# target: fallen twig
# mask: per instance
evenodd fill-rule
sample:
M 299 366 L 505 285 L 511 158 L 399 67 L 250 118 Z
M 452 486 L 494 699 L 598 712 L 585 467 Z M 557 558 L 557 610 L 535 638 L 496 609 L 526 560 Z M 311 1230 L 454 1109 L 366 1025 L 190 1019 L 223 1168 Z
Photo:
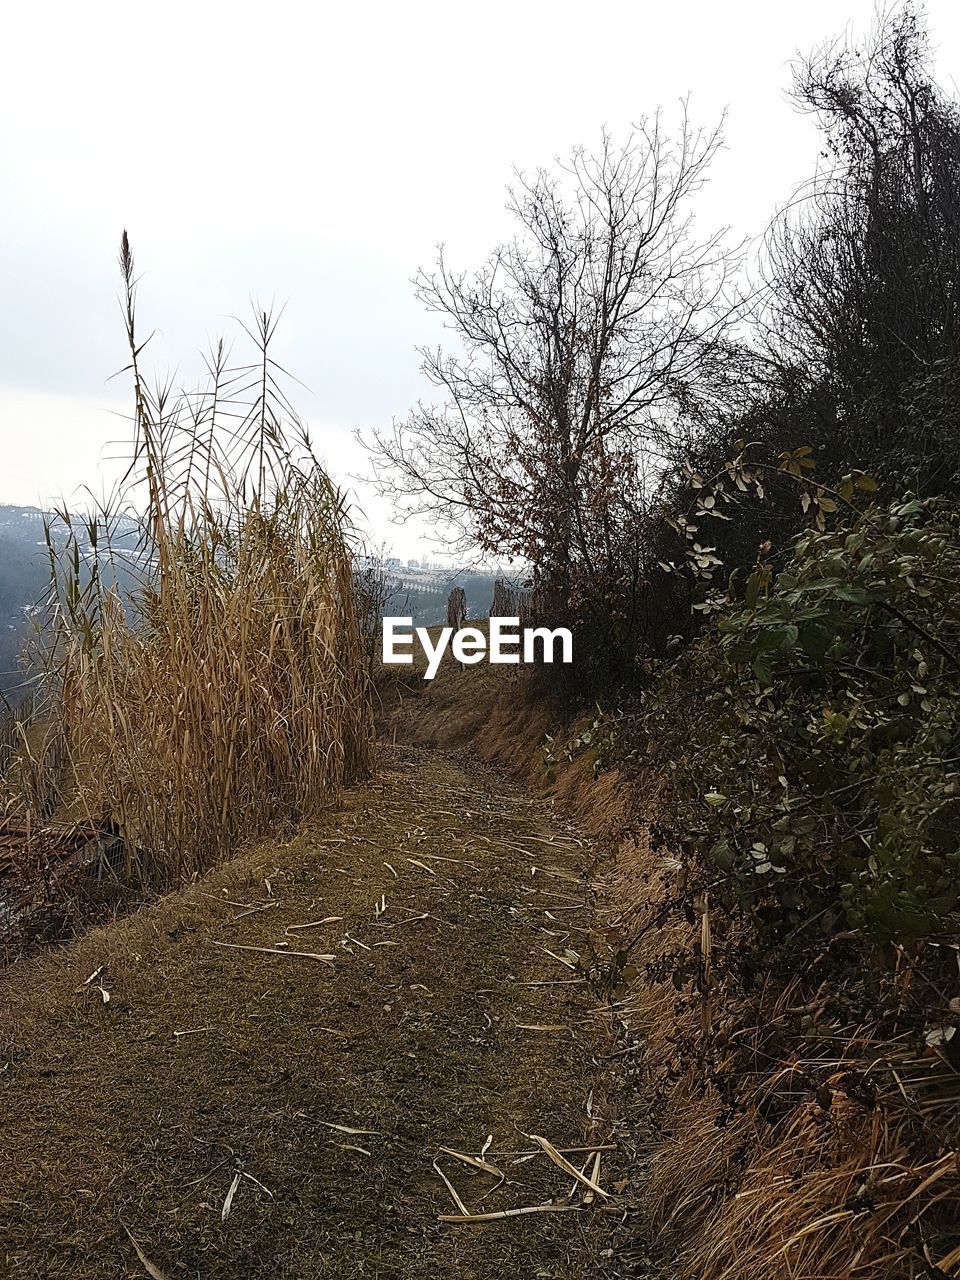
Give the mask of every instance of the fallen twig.
M 474 1214 L 467 1213 L 461 1214 L 438 1214 L 438 1221 L 453 1223 L 464 1223 L 493 1221 L 530 1214 L 575 1211 L 580 1211 L 581 1205 L 547 1203 L 539 1205 Z
M 430 918 L 429 913 L 422 913 L 422 914 L 411 916 L 404 920 L 396 921 L 390 924 L 383 924 L 378 927 L 388 929 L 393 929 L 425 919 Z
M 566 980 L 561 979 L 557 980 L 533 981 L 522 982 L 518 985 L 525 987 L 537 987 L 563 985 L 572 985 L 581 984 L 586 981 L 584 978 L 577 978 Z
M 274 948 L 241 944 L 235 944 L 214 940 L 213 945 L 224 948 L 237 949 L 271 955 L 276 955 L 294 958 L 306 958 L 332 965 L 335 959 L 333 955 L 326 955 L 296 951 L 280 948 Z
M 422 856 L 429 861 L 438 861 L 468 866 L 479 871 L 480 869 L 478 862 L 471 860 L 455 858 L 447 856 L 423 854 Z
M 562 1170 L 570 1175 L 604 1199 L 609 1199 L 609 1194 L 597 1183 L 578 1170 L 545 1138 L 539 1135 L 531 1134 L 531 1139 L 539 1144 L 550 1160 Z
M 262 905 L 252 905 L 226 923 L 233 924 L 242 919 L 254 913 L 260 913 L 269 909 L 278 907 L 280 904 L 278 899 L 274 899 Z
M 289 934 L 293 932 L 306 930 L 341 921 L 345 918 L 341 916 L 330 916 L 321 919 L 298 925 L 290 925 L 286 927 L 285 933 Z
M 362 1128 L 353 1127 L 334 1122 L 330 1122 L 317 1119 L 316 1123 L 351 1136 L 383 1136 L 379 1131 Z

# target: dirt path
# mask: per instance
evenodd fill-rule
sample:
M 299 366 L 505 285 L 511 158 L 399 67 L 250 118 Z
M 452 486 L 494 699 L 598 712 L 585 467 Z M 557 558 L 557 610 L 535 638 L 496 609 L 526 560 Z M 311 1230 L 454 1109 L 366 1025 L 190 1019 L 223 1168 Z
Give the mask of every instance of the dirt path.
M 609 1254 L 617 1212 L 591 1207 L 463 1226 L 437 1220 L 457 1208 L 432 1163 L 443 1146 L 478 1157 L 491 1134 L 486 1160 L 506 1174 L 505 1182 L 443 1154 L 439 1164 L 472 1212 L 563 1202 L 574 1182 L 537 1150 L 529 1135 L 542 1134 L 561 1149 L 618 1143 L 613 1105 L 602 1067 L 610 1051 L 600 999 L 566 950 L 587 955 L 591 908 L 581 875 L 593 854 L 529 796 L 439 755 L 394 749 L 375 783 L 347 795 L 343 808 L 285 845 L 259 849 L 151 909 L 19 970 L 0 989 L 0 1272 L 20 1280 L 150 1275 L 128 1235 L 169 1279 L 377 1277 L 574 1280 L 618 1274 Z M 334 956 L 333 962 L 234 948 L 275 946 L 283 941 L 293 950 Z M 603 1152 L 600 1180 L 608 1190 L 620 1176 L 616 1149 Z

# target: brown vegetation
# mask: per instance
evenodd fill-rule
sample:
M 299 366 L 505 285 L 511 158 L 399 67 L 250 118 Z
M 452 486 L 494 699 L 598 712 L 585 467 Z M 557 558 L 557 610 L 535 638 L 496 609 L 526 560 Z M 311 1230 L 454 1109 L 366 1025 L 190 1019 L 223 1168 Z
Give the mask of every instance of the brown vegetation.
M 260 313 L 251 332 L 257 355 L 253 365 L 229 368 L 222 342 L 209 359 L 209 384 L 193 393 L 150 390 L 141 371 L 142 347 L 135 328 L 136 292 L 132 258 L 125 236 L 121 258 L 135 406 L 133 454 L 124 491 L 83 519 L 64 511 L 48 534 L 50 586 L 35 656 L 42 676 L 29 724 L 6 729 L 0 748 L 7 758 L 4 811 L 7 828 L 23 836 L 12 871 L 3 930 L 51 932 L 102 880 L 142 894 L 190 880 L 252 840 L 296 824 L 335 798 L 341 785 L 364 776 L 372 761 L 373 733 L 369 671 L 370 619 L 362 617 L 367 597 L 354 577 L 354 559 L 343 501 L 313 457 L 307 437 L 286 401 L 271 348 L 275 323 Z M 56 853 L 79 829 L 111 838 L 111 858 L 90 868 Z
M 559 178 L 539 173 L 512 198 L 521 233 L 471 276 L 439 267 L 420 279 L 421 297 L 453 325 L 464 354 L 426 353 L 426 370 L 447 403 L 418 409 L 376 448 L 386 484 L 415 508 L 449 520 L 488 553 L 524 560 L 528 590 L 496 589 L 494 611 L 572 626 L 580 685 L 554 670 L 536 680 L 447 661 L 429 685 L 408 669 L 379 677 L 385 731 L 447 748 L 469 745 L 522 776 L 610 842 L 616 854 L 603 879 L 605 917 L 577 957 L 612 1007 L 622 1058 L 643 1087 L 642 1212 L 632 1222 L 644 1250 L 679 1280 L 931 1280 L 960 1274 L 960 999 L 958 995 L 960 834 L 960 528 L 956 399 L 960 361 L 960 110 L 931 79 L 921 24 L 909 7 L 883 18 L 864 52 L 835 45 L 797 68 L 797 99 L 817 116 L 834 167 L 776 220 L 768 243 L 766 291 L 748 332 L 721 238 L 694 242 L 686 212 L 720 139 L 683 127 L 672 146 L 655 123 L 593 157 L 578 150 Z M 280 423 L 288 411 L 268 356 L 272 319 L 257 317 L 258 363 L 236 376 L 250 399 L 226 448 L 217 445 L 217 416 L 238 393 L 218 349 L 209 392 L 175 403 L 147 392 L 139 372 L 131 259 L 124 245 L 126 305 L 136 396 L 138 482 L 147 492 L 142 588 L 128 596 L 81 566 L 76 543 L 51 548 L 55 642 L 48 655 L 59 710 L 48 742 L 69 752 L 69 803 L 84 819 L 115 824 L 123 839 L 125 874 L 147 883 L 190 878 L 244 839 L 300 818 L 369 761 L 368 674 L 378 585 L 355 587 L 339 500 L 307 455 L 296 461 Z M 19 773 L 28 815 L 49 816 L 46 764 L 26 753 Z M 434 838 L 433 813 L 408 838 Z M 462 621 L 462 593 L 453 593 L 448 619 Z
M 593 906 L 580 870 L 591 855 L 588 845 L 542 803 L 489 774 L 422 751 L 387 750 L 377 780 L 344 793 L 342 808 L 304 826 L 291 842 L 262 844 L 132 916 L 6 973 L 0 1026 L 0 1100 L 6 1168 L 0 1206 L 0 1272 L 28 1280 L 89 1280 L 146 1274 L 133 1242 L 169 1280 L 202 1275 L 210 1280 L 267 1275 L 283 1280 L 337 1280 L 352 1275 L 453 1280 L 495 1276 L 604 1277 L 613 1265 L 603 1254 L 618 1243 L 620 1207 L 635 1195 L 625 1182 L 629 1137 L 621 1122 L 603 1010 L 585 972 L 571 970 L 565 948 L 584 949 Z M 586 1161 L 619 1206 L 609 1213 L 539 1147 L 529 1134 L 542 1135 L 580 1168 Z M 471 1213 L 508 1212 L 552 1204 L 554 1211 L 465 1225 L 440 1219 L 459 1211 L 439 1168 Z
M 640 1097 L 630 1114 L 639 1127 L 642 1211 L 632 1227 L 642 1252 L 681 1280 L 871 1280 L 956 1274 L 960 1265 L 960 1170 L 953 1142 L 958 1095 L 956 1067 L 941 1049 L 925 1047 L 913 1032 L 892 1036 L 886 1011 L 900 1007 L 904 1027 L 931 1004 L 922 968 L 904 949 L 871 1005 L 870 986 L 843 947 L 832 956 L 829 938 L 816 958 L 806 943 L 795 950 L 766 950 L 749 915 L 732 918 L 713 903 L 703 870 L 663 842 L 663 827 L 674 820 L 677 798 L 660 760 L 646 764 L 629 717 L 599 717 L 616 738 L 611 751 L 591 714 L 558 729 L 548 705 L 492 668 L 461 672 L 448 662 L 429 686 L 410 685 L 408 698 L 391 703 L 392 722 L 416 740 L 450 747 L 472 737 L 479 752 L 539 789 L 613 847 L 613 856 L 598 887 L 603 910 L 602 935 L 612 950 L 596 977 L 607 989 L 626 1067 L 639 1078 Z M 685 733 L 682 697 L 672 731 Z

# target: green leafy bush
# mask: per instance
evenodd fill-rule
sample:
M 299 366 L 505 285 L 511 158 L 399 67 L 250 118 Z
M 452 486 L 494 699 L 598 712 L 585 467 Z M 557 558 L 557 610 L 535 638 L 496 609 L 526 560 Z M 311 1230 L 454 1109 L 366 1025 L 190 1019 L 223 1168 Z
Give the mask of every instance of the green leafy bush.
M 776 936 L 812 928 L 824 933 L 857 930 L 880 939 L 910 940 L 935 929 L 957 906 L 960 869 L 960 522 L 957 511 L 933 500 L 908 499 L 885 509 L 873 508 L 847 528 L 807 530 L 796 542 L 789 561 L 779 573 L 766 561 L 748 579 L 745 600 L 723 608 L 715 632 L 688 649 L 661 683 L 648 716 L 652 750 L 671 765 L 683 821 L 685 845 L 715 874 L 717 891 L 731 904 L 750 909 Z M 697 705 L 678 716 L 678 702 L 696 698 Z

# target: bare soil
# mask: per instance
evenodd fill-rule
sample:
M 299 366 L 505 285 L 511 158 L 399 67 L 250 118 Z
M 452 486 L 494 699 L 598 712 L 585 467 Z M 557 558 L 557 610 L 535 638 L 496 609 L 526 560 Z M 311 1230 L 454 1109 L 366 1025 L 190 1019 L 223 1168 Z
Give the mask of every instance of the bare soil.
M 283 844 L 261 846 L 178 893 L 63 949 L 13 967 L 0 988 L 0 1271 L 19 1280 L 157 1275 L 211 1280 L 370 1277 L 577 1280 L 623 1274 L 617 1257 L 627 1164 L 607 1006 L 602 989 L 603 954 L 589 883 L 596 851 L 543 803 L 475 766 L 439 753 L 392 747 L 375 781 L 348 794 L 341 807 Z M 557 1149 L 603 1148 L 598 1179 L 612 1200 L 596 1198 L 548 1159 L 531 1135 L 544 1135 Z M 472 1214 L 547 1205 L 556 1210 L 475 1223 L 441 1221 L 459 1210 L 434 1165 L 435 1159 Z M 500 1178 L 441 1152 L 443 1146 L 485 1160 L 506 1175 Z M 583 1150 L 568 1155 L 578 1169 L 589 1159 Z

